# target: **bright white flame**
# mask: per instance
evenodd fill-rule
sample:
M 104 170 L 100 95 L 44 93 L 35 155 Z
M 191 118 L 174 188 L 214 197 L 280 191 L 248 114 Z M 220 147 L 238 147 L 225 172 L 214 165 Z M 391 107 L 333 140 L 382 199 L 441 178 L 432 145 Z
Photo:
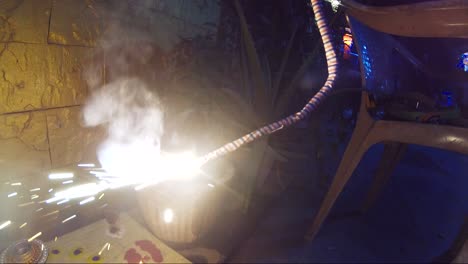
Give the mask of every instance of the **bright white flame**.
M 164 210 L 163 214 L 163 218 L 166 223 L 171 223 L 173 220 L 174 214 L 172 209 L 171 209 L 168 208 Z
M 64 223 L 76 217 L 76 215 L 73 215 L 63 220 L 62 223 Z
M 79 164 L 76 166 L 81 167 L 95 167 L 95 164 L 91 163 L 85 163 L 83 164 Z
M 98 148 L 97 155 L 104 172 L 90 171 L 102 182 L 109 183 L 108 188 L 112 189 L 132 185 L 138 185 L 137 190 L 150 185 L 169 180 L 183 180 L 193 178 L 197 173 L 201 165 L 195 157 L 190 153 L 162 155 L 160 149 L 160 139 L 163 133 L 163 116 L 159 99 L 155 93 L 148 89 L 145 83 L 135 78 L 123 78 L 107 84 L 94 92 L 87 102 L 83 109 L 85 125 L 92 126 L 107 124 L 108 137 Z
M 113 177 L 105 178 L 112 185 L 111 188 L 115 188 L 130 185 L 136 185 L 135 190 L 139 190 L 158 183 L 169 180 L 189 180 L 196 176 L 200 171 L 201 164 L 199 159 L 191 152 L 186 152 L 174 154 L 167 153 L 160 155 L 156 152 L 146 149 L 143 144 L 141 148 L 135 145 L 135 152 L 132 156 L 133 161 L 129 161 L 129 163 L 117 162 L 121 159 L 115 156 L 126 155 L 130 152 L 119 149 L 115 149 L 109 148 L 109 155 L 114 155 L 108 161 L 104 161 L 107 167 L 111 168 Z M 145 161 L 140 167 L 136 169 L 130 165 Z M 141 149 L 137 152 L 136 149 Z
M 42 235 L 42 232 L 39 232 L 33 236 L 27 240 L 29 241 L 27 242 L 30 242 L 37 238 L 38 237 Z
M 49 174 L 48 178 L 52 180 L 59 179 L 69 179 L 74 177 L 74 174 L 70 172 L 65 172 L 67 173 L 55 173 Z
M 17 192 L 13 192 L 13 193 L 8 194 L 8 198 L 12 197 L 17 195 Z
M 80 202 L 79 204 L 82 205 L 90 202 L 95 200 L 95 197 L 90 197 L 81 201 Z
M 0 230 L 6 227 L 11 224 L 11 221 L 9 220 L 7 221 L 6 221 L 0 225 Z

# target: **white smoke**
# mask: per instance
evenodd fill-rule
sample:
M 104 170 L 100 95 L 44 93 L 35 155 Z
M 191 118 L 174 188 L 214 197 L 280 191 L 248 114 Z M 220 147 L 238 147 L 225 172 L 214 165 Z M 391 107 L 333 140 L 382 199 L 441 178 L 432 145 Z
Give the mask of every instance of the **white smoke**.
M 160 154 L 160 141 L 163 134 L 163 116 L 159 99 L 155 93 L 149 90 L 143 82 L 136 78 L 122 78 L 105 85 L 93 93 L 84 107 L 83 114 L 85 125 L 94 126 L 106 124 L 108 132 L 107 138 L 98 146 L 97 155 L 102 167 L 111 175 L 119 176 L 123 184 L 127 181 L 132 181 L 131 177 L 154 177 L 155 175 Z

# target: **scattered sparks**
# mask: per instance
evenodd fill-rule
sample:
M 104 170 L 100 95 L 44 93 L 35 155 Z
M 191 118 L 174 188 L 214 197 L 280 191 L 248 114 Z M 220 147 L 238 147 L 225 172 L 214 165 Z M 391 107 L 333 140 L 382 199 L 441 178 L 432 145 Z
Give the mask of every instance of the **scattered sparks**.
M 76 215 L 73 215 L 63 220 L 62 223 L 64 223 L 76 217 Z
M 27 242 L 30 242 L 37 238 L 38 237 L 42 235 L 42 232 L 39 232 L 33 236 L 27 240 L 29 241 Z
M 213 185 L 214 184 L 208 183 L 208 186 L 212 188 L 216 187 Z
M 107 243 L 105 244 L 104 245 L 99 252 L 98 255 L 101 255 L 103 251 L 107 248 L 109 248 L 110 244 L 109 242 L 105 242 Z
M 40 190 L 40 188 L 33 188 L 35 189 L 31 189 L 30 192 L 35 192 Z
M 36 202 L 26 202 L 28 203 L 19 204 L 18 207 L 23 207 L 34 204 Z
M 23 184 L 20 182 L 14 182 L 16 183 L 11 183 L 11 186 L 20 186 Z
M 82 164 L 78 164 L 78 167 L 95 167 L 95 164 L 91 163 L 86 163 Z
M 69 199 L 65 199 L 63 200 L 58 202 L 57 205 L 59 205 L 65 203 L 69 201 Z
M 98 200 L 99 198 L 99 200 L 104 197 L 104 193 L 103 193 L 99 196 Z
M 111 244 L 109 242 L 108 245 L 107 249 L 109 252 Z
M 63 185 L 68 184 L 75 182 L 72 180 L 69 180 L 67 181 L 62 182 L 62 184 L 65 184 Z
M 39 212 L 43 210 L 42 206 L 41 208 L 37 209 L 36 212 Z
M 79 204 L 82 205 L 90 202 L 95 200 L 95 197 L 90 197 L 81 201 L 80 202 Z
M 12 197 L 17 195 L 17 192 L 13 192 L 13 193 L 8 194 L 8 198 Z
M 66 172 L 68 173 L 55 173 L 49 174 L 48 178 L 52 180 L 59 179 L 69 179 L 74 177 L 74 174 L 70 172 Z
M 10 225 L 11 223 L 11 221 L 9 220 L 7 221 L 6 221 L 0 225 L 0 230 Z
M 58 238 L 57 235 L 56 237 L 55 235 L 54 242 L 56 242 Z
M 39 195 L 32 195 L 31 197 L 31 201 L 32 200 L 39 198 Z
M 26 226 L 27 224 L 27 222 L 23 223 L 19 228 L 20 229 Z
M 58 210 L 54 210 L 56 211 L 53 211 L 42 216 L 45 217 L 49 216 L 55 214 L 56 214 L 60 211 Z
M 53 191 L 53 188 L 52 188 L 48 190 L 49 193 Z
M 172 209 L 167 208 L 169 209 L 165 209 L 163 213 L 163 217 L 165 222 L 167 223 L 171 223 L 173 220 L 174 214 L 172 210 Z
M 99 193 L 108 188 L 107 184 L 100 182 L 102 183 L 96 184 L 98 183 L 91 183 L 83 184 L 71 187 L 65 190 L 58 192 L 55 193 L 54 197 L 47 200 L 47 203 L 50 203 L 58 201 L 64 199 L 70 199 L 86 197 L 93 196 Z

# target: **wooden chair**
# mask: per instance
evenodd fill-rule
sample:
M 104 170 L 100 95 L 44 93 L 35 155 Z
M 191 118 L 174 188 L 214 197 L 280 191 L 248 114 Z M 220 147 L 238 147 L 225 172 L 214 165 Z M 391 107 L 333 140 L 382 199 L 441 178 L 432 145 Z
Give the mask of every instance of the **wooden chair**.
M 313 222 L 304 238 L 312 241 L 336 200 L 363 156 L 372 145 L 379 143 L 385 143 L 383 156 L 367 198 L 362 207 L 365 211 L 376 199 L 377 195 L 389 178 L 393 169 L 401 158 L 407 144 L 421 145 L 448 150 L 468 155 L 468 128 L 411 122 L 383 120 L 374 120 L 368 111 L 371 103 L 368 92 L 376 92 L 368 87 L 374 85 L 383 76 L 376 72 L 372 72 L 374 66 L 385 73 L 390 64 L 385 53 L 381 52 L 368 40 L 365 32 L 361 35 L 355 33 L 356 28 L 352 25 L 358 23 L 378 32 L 408 37 L 457 38 L 468 38 L 468 3 L 464 1 L 446 0 L 389 7 L 371 7 L 362 5 L 350 0 L 343 0 L 359 53 L 363 83 L 368 91 L 362 92 L 360 110 L 355 129 L 330 187 Z M 381 53 L 383 65 L 373 65 L 372 56 L 366 53 L 373 49 L 377 53 Z M 373 78 L 368 74 L 373 74 Z

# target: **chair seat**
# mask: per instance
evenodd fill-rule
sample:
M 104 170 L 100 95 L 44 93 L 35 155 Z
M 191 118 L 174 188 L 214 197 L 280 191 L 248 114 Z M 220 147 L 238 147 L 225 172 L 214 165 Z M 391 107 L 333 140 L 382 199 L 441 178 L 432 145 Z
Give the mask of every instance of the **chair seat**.
M 439 0 L 413 4 L 382 7 L 377 7 L 364 5 L 352 0 L 343 0 L 343 4 L 346 8 L 347 14 L 355 18 L 362 23 L 378 31 L 394 35 L 412 37 L 430 37 L 453 38 L 468 38 L 468 2 L 464 0 Z

